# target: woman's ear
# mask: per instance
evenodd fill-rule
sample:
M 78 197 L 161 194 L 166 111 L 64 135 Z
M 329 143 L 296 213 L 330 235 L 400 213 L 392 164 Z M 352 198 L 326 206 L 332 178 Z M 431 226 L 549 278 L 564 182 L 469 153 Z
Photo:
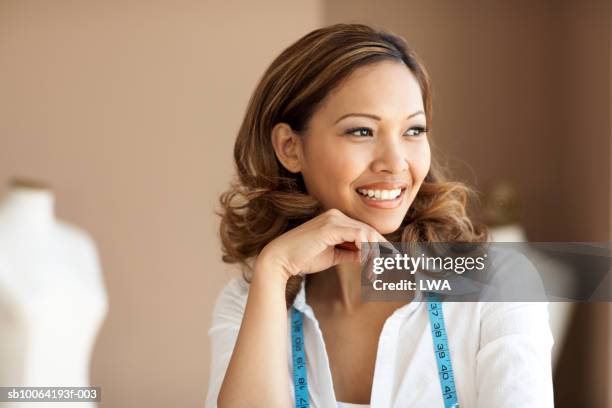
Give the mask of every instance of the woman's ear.
M 276 156 L 283 166 L 289 171 L 293 173 L 299 173 L 302 169 L 302 140 L 300 136 L 294 132 L 288 124 L 282 122 L 275 125 L 272 130 L 271 139 Z

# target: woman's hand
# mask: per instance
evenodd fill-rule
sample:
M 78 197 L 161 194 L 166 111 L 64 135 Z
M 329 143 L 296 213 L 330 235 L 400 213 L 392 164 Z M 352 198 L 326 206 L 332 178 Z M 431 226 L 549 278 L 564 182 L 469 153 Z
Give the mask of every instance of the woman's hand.
M 291 406 L 290 383 L 286 371 L 286 355 L 277 351 L 290 348 L 287 335 L 289 329 L 285 294 L 287 279 L 300 273 L 313 273 L 322 271 L 342 262 L 357 262 L 378 251 L 378 245 L 368 246 L 362 243 L 379 243 L 393 249 L 391 244 L 371 226 L 353 219 L 334 209 L 324 213 L 279 236 L 263 248 L 256 260 L 255 272 L 249 288 L 248 297 L 235 346 L 218 397 L 218 406 L 237 407 L 252 405 L 253 401 L 249 399 L 250 395 L 260 394 L 259 406 L 271 406 L 280 407 Z M 260 372 L 271 373 L 264 376 L 252 376 Z M 265 360 L 256 356 L 266 356 Z
M 380 253 L 376 244 L 368 246 L 367 243 L 379 243 L 395 251 L 392 245 L 377 231 L 369 225 L 351 218 L 336 209 L 331 209 L 281 235 L 266 245 L 260 253 L 257 262 L 270 262 L 282 269 L 287 279 L 293 275 L 320 272 L 340 263 L 349 262 L 359 262 Z M 349 243 L 354 243 L 355 250 L 346 249 L 354 246 Z

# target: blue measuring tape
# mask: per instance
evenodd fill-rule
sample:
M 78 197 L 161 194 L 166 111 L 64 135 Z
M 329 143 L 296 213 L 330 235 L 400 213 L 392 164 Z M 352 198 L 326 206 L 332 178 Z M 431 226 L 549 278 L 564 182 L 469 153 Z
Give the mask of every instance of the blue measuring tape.
M 301 312 L 292 307 L 291 327 L 292 339 L 293 374 L 295 402 L 295 408 L 309 408 L 310 404 L 309 405 L 308 389 L 306 369 L 306 359 L 304 349 L 303 324 Z
M 451 361 L 450 351 L 448 345 L 448 339 L 444 321 L 442 304 L 438 293 L 428 293 L 427 305 L 434 347 L 434 352 L 437 361 L 438 371 L 445 408 L 459 408 Z M 306 359 L 304 349 L 303 322 L 301 313 L 292 306 L 291 322 L 293 373 L 295 404 L 295 408 L 309 408 L 308 387 L 306 369 Z
M 451 361 L 450 350 L 448 344 L 448 338 L 444 321 L 442 305 L 439 294 L 430 292 L 428 296 L 427 304 L 431 330 L 438 370 L 441 387 L 445 408 L 459 408 Z

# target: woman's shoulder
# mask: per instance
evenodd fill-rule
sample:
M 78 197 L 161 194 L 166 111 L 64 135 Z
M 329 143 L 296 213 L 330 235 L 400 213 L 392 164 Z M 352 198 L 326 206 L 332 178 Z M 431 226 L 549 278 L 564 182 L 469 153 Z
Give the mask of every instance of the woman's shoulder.
M 488 282 L 490 290 L 484 297 L 489 301 L 480 302 L 481 328 L 488 337 L 494 338 L 510 334 L 529 334 L 542 341 L 552 341 L 549 326 L 549 303 L 543 281 L 536 265 L 533 261 L 527 245 L 499 245 L 493 244 L 488 248 L 491 264 L 491 272 L 492 279 Z
M 548 319 L 548 308 L 549 304 L 543 282 L 535 262 L 531 260 L 530 254 L 520 246 L 502 245 L 492 244 L 486 248 L 487 258 L 485 276 L 474 280 L 480 287 L 473 296 L 464 301 L 449 302 L 446 306 L 451 314 L 455 313 L 463 315 L 471 312 L 479 316 L 482 325 L 486 321 L 495 322 L 508 316 L 525 321 L 541 322 Z M 469 273 L 462 277 L 470 279 Z M 511 323 L 507 319 L 505 323 Z
M 241 276 L 236 276 L 231 278 L 229 282 L 222 288 L 216 299 L 213 311 L 213 326 L 217 323 L 229 320 L 236 321 L 240 321 L 245 308 L 249 289 L 249 283 Z
M 219 296 L 247 296 L 250 284 L 241 276 L 233 276 L 225 285 L 222 289 Z

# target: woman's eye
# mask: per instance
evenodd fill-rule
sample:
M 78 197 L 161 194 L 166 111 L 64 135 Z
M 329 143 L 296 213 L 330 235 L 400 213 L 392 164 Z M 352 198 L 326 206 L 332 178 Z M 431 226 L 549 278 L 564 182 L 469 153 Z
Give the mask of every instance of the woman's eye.
M 407 134 L 411 136 L 419 136 L 427 132 L 427 129 L 423 127 L 413 127 L 406 131 L 406 135 Z
M 363 127 L 358 127 L 360 128 L 353 128 L 346 131 L 346 134 L 362 137 L 365 136 L 369 136 L 373 135 L 371 129 Z
M 345 134 L 361 137 L 372 136 L 373 134 L 371 129 L 366 127 L 359 127 L 357 128 L 352 128 L 347 130 Z M 427 129 L 425 127 L 417 126 L 411 128 L 406 131 L 406 135 L 413 136 L 419 136 L 422 134 L 427 133 Z

